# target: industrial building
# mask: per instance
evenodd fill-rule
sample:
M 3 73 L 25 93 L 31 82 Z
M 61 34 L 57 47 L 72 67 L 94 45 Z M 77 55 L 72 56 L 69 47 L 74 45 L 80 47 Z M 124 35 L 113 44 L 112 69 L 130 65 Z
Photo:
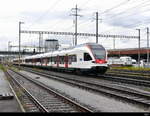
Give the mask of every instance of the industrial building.
M 134 59 L 138 60 L 138 54 L 140 54 L 140 59 L 147 59 L 147 58 L 150 53 L 150 49 L 148 49 L 145 47 L 143 48 L 139 48 L 141 49 L 136 48 L 124 49 L 114 49 L 108 50 L 108 57 L 116 57 L 125 56 L 129 56 L 133 58 Z

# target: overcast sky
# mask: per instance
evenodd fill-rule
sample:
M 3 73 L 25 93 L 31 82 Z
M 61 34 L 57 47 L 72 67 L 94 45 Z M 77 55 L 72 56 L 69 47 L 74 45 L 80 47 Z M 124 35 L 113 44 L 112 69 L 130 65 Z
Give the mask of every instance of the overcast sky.
M 0 50 L 7 50 L 9 40 L 11 45 L 18 45 L 19 27 L 19 21 L 25 22 L 25 24 L 22 24 L 21 27 L 22 30 L 36 30 L 45 31 L 74 32 L 74 25 L 73 21 L 75 17 L 70 15 L 74 12 L 70 10 L 77 4 L 79 9 L 78 13 L 83 16 L 78 17 L 78 32 L 95 33 L 95 12 L 99 12 L 99 19 L 103 19 L 99 21 L 99 34 L 115 34 L 132 35 L 137 36 L 138 34 L 136 29 L 138 28 L 142 29 L 141 32 L 142 41 L 141 42 L 141 47 L 146 47 L 146 27 L 150 27 L 150 0 L 0 0 Z M 129 48 L 138 47 L 138 41 L 135 39 L 121 39 L 119 38 L 115 40 L 116 44 L 115 43 L 115 48 Z M 21 45 L 27 45 L 38 46 L 38 35 L 26 34 L 22 34 L 21 39 Z M 58 39 L 61 44 L 67 44 L 72 45 L 72 36 L 48 35 L 43 35 L 43 39 Z M 99 44 L 103 45 L 108 49 L 113 49 L 113 38 L 99 38 Z M 88 42 L 95 42 L 95 37 L 78 37 L 78 44 Z

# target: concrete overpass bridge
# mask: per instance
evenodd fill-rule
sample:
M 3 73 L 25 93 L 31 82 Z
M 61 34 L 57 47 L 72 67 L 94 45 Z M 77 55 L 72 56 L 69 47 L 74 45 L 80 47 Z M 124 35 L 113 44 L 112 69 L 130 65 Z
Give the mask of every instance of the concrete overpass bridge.
M 19 56 L 19 51 L 0 51 L 0 61 L 8 61 L 12 59 L 20 57 Z M 26 51 L 22 51 L 20 52 L 21 56 L 22 57 L 26 56 L 35 55 L 40 53 L 42 52 L 32 52 Z
M 19 51 L 0 51 L 0 55 L 19 55 Z M 21 51 L 21 53 L 20 51 L 21 55 L 33 55 L 41 53 L 42 52 L 33 52 Z

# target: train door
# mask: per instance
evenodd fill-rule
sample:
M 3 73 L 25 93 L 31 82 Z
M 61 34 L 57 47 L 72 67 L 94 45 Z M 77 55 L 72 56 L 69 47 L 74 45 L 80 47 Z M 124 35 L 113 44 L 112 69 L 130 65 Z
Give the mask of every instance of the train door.
M 42 58 L 40 58 L 40 64 L 42 67 L 43 60 L 42 62 Z
M 57 63 L 57 67 L 59 67 L 59 61 L 60 63 L 59 59 L 59 55 L 57 55 L 57 60 L 56 58 Z
M 36 65 L 36 59 L 37 58 L 33 59 L 33 65 Z
M 65 68 L 68 68 L 68 55 L 66 53 L 65 60 Z
M 32 61 L 32 65 L 36 65 L 35 64 L 34 62 L 35 62 L 33 58 Z

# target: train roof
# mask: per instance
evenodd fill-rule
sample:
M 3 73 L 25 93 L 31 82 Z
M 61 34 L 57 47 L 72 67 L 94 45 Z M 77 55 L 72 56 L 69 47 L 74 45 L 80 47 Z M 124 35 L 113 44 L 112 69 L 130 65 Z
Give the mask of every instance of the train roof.
M 102 47 L 104 47 L 102 45 L 95 43 L 90 42 L 88 43 L 81 44 L 73 47 L 67 48 L 70 49 L 74 48 L 83 47 L 89 45 L 93 46 L 94 45 L 98 45 Z
M 103 48 L 103 46 L 99 44 L 95 43 L 86 43 L 82 44 L 72 47 L 65 49 L 60 50 L 52 51 L 45 53 L 35 55 L 31 56 L 28 56 L 21 59 L 28 59 L 35 58 L 39 58 L 51 56 L 51 54 L 55 55 L 56 53 L 56 56 L 59 52 L 59 54 L 63 54 L 64 52 L 67 53 L 71 52 L 75 50 L 83 47 L 83 50 L 85 46 L 89 45 L 93 46 L 98 45 Z

